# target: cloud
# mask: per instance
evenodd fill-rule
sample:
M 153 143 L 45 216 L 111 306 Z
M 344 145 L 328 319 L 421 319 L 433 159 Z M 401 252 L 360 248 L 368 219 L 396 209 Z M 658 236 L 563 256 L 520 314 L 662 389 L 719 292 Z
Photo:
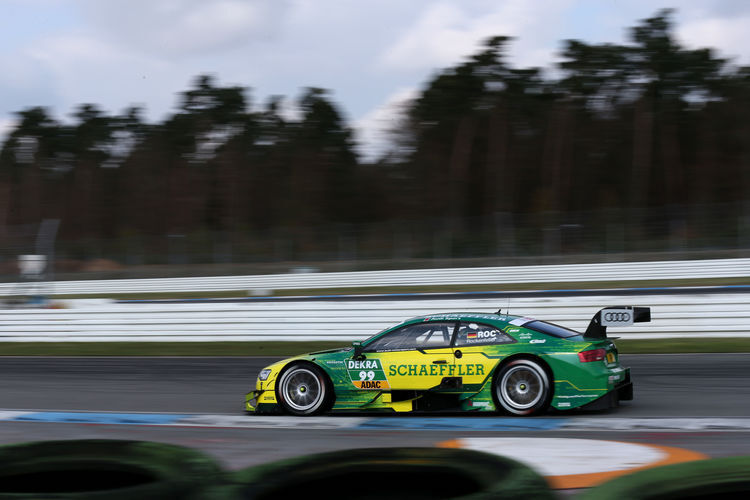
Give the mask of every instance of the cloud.
M 404 105 L 418 96 L 419 91 L 415 88 L 401 88 L 393 93 L 380 105 L 355 121 L 353 126 L 357 140 L 359 153 L 365 161 L 375 161 L 387 151 L 392 144 L 393 131 L 397 125 Z
M 174 89 L 184 87 L 189 78 L 171 63 L 132 52 L 85 35 L 70 34 L 47 38 L 39 41 L 26 50 L 27 58 L 46 70 L 51 76 L 57 97 L 54 104 L 65 112 L 71 112 L 73 107 L 83 103 L 94 103 L 111 112 L 117 112 L 132 105 L 144 105 L 150 110 L 163 115 L 173 103 L 169 97 Z
M 87 0 L 82 3 L 84 15 L 99 35 L 125 45 L 132 50 L 137 49 L 157 55 L 175 57 L 191 57 L 199 53 L 205 53 L 225 49 L 232 49 L 250 42 L 272 38 L 280 29 L 289 4 L 287 0 L 264 1 L 258 0 Z
M 145 106 L 147 120 L 161 120 L 176 105 L 175 93 L 186 90 L 198 74 L 215 74 L 219 85 L 237 85 L 250 88 L 248 95 L 257 106 L 273 94 L 287 95 L 286 106 L 292 106 L 302 87 L 317 86 L 332 90 L 331 97 L 358 130 L 364 151 L 381 152 L 388 135 L 382 132 L 393 119 L 391 104 L 426 83 L 434 71 L 453 66 L 477 50 L 484 39 L 497 35 L 515 36 L 508 48 L 509 63 L 516 67 L 552 67 L 562 39 L 577 38 L 596 43 L 607 41 L 623 43 L 626 29 L 659 10 L 648 0 L 609 3 L 596 0 L 383 0 L 365 5 L 358 0 L 37 0 L 11 0 L 15 16 L 0 16 L 4 51 L 0 55 L 0 118 L 30 106 L 50 106 L 58 117 L 82 103 L 95 103 L 111 114 L 136 103 Z M 750 25 L 750 3 L 745 0 L 686 0 L 678 6 L 675 26 L 680 39 L 690 47 L 716 46 L 723 56 L 739 56 L 744 64 L 749 63 L 744 26 Z
M 476 37 L 472 32 L 469 21 L 459 7 L 441 2 L 428 10 L 408 32 L 391 46 L 386 51 L 381 57 L 381 62 L 385 67 L 393 69 L 404 69 L 416 66 L 427 68 L 446 65 L 454 62 L 457 58 L 469 52 L 476 43 Z
M 541 12 L 537 3 L 524 0 L 514 0 L 480 3 L 479 8 L 469 9 L 466 4 L 444 0 L 431 5 L 417 21 L 404 35 L 386 49 L 381 55 L 379 61 L 383 68 L 401 70 L 419 68 L 426 70 L 454 65 L 464 57 L 476 51 L 483 40 L 496 35 L 516 37 L 510 57 L 523 67 L 549 65 L 556 48 L 557 40 L 549 26 L 557 21 L 559 16 L 571 2 L 567 0 L 550 0 Z
M 40 106 L 53 106 L 60 97 L 56 85 L 54 72 L 49 69 L 46 64 L 31 57 L 27 52 L 16 54 L 0 54 L 0 66 L 3 70 L 0 74 L 0 119 L 5 133 L 15 121 L 15 113 L 31 107 Z M 4 136 L 0 134 L 0 142 Z
M 15 119 L 9 118 L 4 118 L 0 117 L 0 144 L 2 144 L 7 138 L 16 126 L 17 124 Z
M 711 47 L 718 50 L 718 56 L 723 57 L 733 58 L 737 64 L 750 64 L 750 47 L 747 43 L 747 29 L 750 24 L 750 13 L 742 16 L 728 18 L 708 17 L 689 20 L 677 26 L 677 35 L 679 40 L 688 47 L 695 49 Z

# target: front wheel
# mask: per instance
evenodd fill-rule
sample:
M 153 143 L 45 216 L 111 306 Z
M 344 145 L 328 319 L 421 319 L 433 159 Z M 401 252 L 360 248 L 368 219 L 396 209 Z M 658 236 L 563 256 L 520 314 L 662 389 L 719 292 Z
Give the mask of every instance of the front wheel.
M 311 415 L 323 411 L 329 398 L 329 391 L 324 372 L 312 364 L 296 364 L 287 369 L 281 376 L 277 386 L 277 398 L 285 411 L 295 415 Z
M 538 362 L 528 359 L 516 359 L 504 366 L 496 378 L 494 386 L 496 399 L 505 410 L 514 415 L 530 415 L 541 412 L 547 408 L 551 394 L 549 378 L 546 371 Z

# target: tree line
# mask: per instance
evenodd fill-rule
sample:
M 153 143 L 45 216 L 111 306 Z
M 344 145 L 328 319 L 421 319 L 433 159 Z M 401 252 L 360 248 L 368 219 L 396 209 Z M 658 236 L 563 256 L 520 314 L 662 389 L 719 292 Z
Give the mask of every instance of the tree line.
M 376 162 L 360 159 L 352 133 L 328 90 L 307 87 L 296 102 L 297 114 L 293 119 L 282 113 L 284 97 L 273 97 L 258 107 L 249 101 L 249 88 L 219 86 L 211 76 L 201 75 L 179 97 L 177 111 L 159 124 L 146 123 L 141 109 L 132 108 L 119 115 L 108 115 L 94 104 L 82 104 L 75 110 L 72 123 L 59 122 L 47 108 L 35 107 L 18 112 L 18 123 L 0 149 L 0 238 L 14 227 L 51 218 L 62 220 L 58 238 L 83 254 L 112 242 L 202 234 L 208 239 L 235 242 L 248 235 L 268 246 L 273 241 L 262 236 L 286 231 L 298 247 L 315 249 L 323 227 L 342 247 L 342 236 L 356 228 L 360 246 L 376 246 L 385 239 L 421 238 L 414 225 L 451 236 L 451 246 L 460 246 L 460 238 L 487 238 L 483 253 L 496 253 L 502 232 L 511 227 L 516 248 L 524 240 L 520 233 L 537 234 L 571 219 L 585 232 L 595 218 L 607 214 L 606 224 L 629 222 L 626 238 L 649 238 L 649 221 L 657 215 L 681 222 L 667 227 L 695 237 L 708 217 L 715 235 L 738 232 L 738 221 L 748 217 L 750 182 L 750 67 L 737 67 L 708 48 L 688 49 L 676 40 L 671 10 L 664 10 L 630 28 L 626 44 L 594 44 L 576 40 L 565 41 L 559 66 L 553 71 L 512 67 L 505 58 L 511 39 L 500 35 L 486 40 L 478 52 L 432 76 L 415 99 L 405 104 L 398 123 L 391 129 L 392 145 Z M 435 253 L 435 242 L 429 240 L 421 251 Z M 366 244 L 362 228 L 388 228 L 372 231 Z

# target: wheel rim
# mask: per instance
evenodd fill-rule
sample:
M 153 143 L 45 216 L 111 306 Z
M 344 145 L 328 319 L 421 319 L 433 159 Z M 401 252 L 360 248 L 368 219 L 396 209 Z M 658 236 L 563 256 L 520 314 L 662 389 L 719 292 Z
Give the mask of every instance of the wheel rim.
M 526 410 L 534 407 L 542 399 L 544 392 L 544 379 L 537 371 L 525 366 L 518 366 L 512 368 L 506 372 L 502 378 L 500 386 L 501 398 L 514 409 L 521 410 Z
M 298 368 L 290 371 L 284 378 L 282 385 L 282 392 L 284 396 L 284 400 L 292 409 L 302 412 L 310 411 L 316 408 L 322 399 L 324 390 L 318 377 L 311 370 L 304 368 Z

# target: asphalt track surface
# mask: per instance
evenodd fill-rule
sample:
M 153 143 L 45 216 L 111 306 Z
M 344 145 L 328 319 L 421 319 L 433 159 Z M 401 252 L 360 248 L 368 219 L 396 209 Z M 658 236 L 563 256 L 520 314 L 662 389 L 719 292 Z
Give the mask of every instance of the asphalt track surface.
M 255 416 L 244 416 L 242 409 L 244 393 L 253 386 L 257 372 L 277 358 L 66 358 L 0 357 L 0 411 L 60 411 L 219 414 L 252 420 Z M 358 448 L 392 446 L 434 446 L 438 443 L 469 437 L 557 437 L 594 439 L 684 448 L 712 457 L 750 455 L 750 429 L 666 428 L 659 430 L 602 430 L 602 426 L 591 431 L 480 431 L 468 429 L 434 430 L 339 428 L 309 429 L 303 417 L 291 428 L 172 427 L 155 425 L 120 425 L 2 421 L 0 425 L 0 444 L 53 439 L 132 439 L 166 442 L 200 449 L 214 455 L 228 468 L 239 468 L 311 453 Z M 693 419 L 704 422 L 714 418 L 746 420 L 750 417 L 750 354 L 621 355 L 622 364 L 631 366 L 636 398 L 616 409 L 596 412 L 560 412 L 552 415 L 583 422 L 595 419 L 601 424 L 618 419 Z M 502 419 L 507 417 L 473 415 L 469 419 Z M 432 417 L 414 417 L 413 422 L 423 422 Z

